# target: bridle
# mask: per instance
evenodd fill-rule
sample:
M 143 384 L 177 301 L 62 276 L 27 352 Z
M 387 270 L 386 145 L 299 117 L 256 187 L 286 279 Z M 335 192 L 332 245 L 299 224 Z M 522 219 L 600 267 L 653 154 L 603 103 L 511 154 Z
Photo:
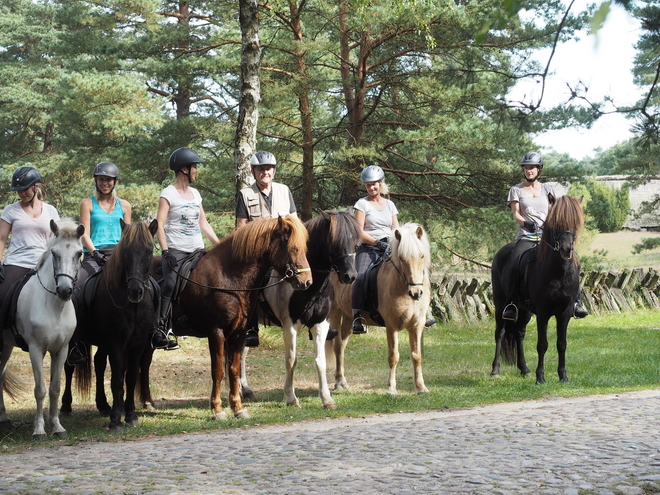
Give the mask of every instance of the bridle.
M 56 285 L 58 277 L 66 277 L 72 280 L 73 287 L 75 287 L 78 276 L 78 271 L 76 271 L 75 277 L 67 273 L 57 273 L 58 265 L 57 267 L 55 252 L 54 254 L 51 248 L 50 252 L 53 259 L 53 274 Z M 46 287 L 42 281 L 39 274 L 39 270 L 36 270 L 36 275 L 39 282 L 43 289 L 49 293 L 57 296 L 56 292 Z
M 396 265 L 392 259 L 391 255 L 384 261 L 392 263 L 392 265 L 402 278 L 408 287 L 422 286 L 424 285 L 423 281 L 419 283 L 413 283 L 409 282 L 404 272 Z
M 558 252 L 560 251 L 560 247 L 559 242 L 562 236 L 567 235 L 571 235 L 571 258 L 574 252 L 574 247 L 576 236 L 576 232 L 565 230 L 560 233 L 554 237 L 554 246 L 549 243 L 543 239 L 542 240 L 546 245 L 550 247 L 553 251 Z M 571 259 L 570 257 L 565 259 L 567 260 Z

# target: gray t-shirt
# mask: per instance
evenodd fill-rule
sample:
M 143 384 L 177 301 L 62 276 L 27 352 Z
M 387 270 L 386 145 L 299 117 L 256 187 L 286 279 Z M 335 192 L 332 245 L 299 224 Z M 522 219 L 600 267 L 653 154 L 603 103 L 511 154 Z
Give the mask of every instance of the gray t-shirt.
M 542 194 L 538 197 L 532 197 L 524 191 L 521 183 L 510 188 L 507 200 L 507 206 L 510 206 L 512 202 L 517 201 L 519 204 L 521 214 L 525 220 L 533 221 L 542 229 L 548 214 L 549 208 L 548 194 L 556 195 L 552 187 L 547 184 L 542 184 Z M 520 226 L 515 239 L 518 240 L 522 238 L 538 238 L 538 233 L 532 233 L 527 231 Z
M 392 232 L 392 217 L 398 214 L 398 210 L 392 201 L 388 200 L 386 206 L 383 210 L 379 210 L 372 205 L 366 197 L 358 200 L 354 208 L 363 212 L 365 216 L 364 232 L 370 235 L 377 240 L 385 238 L 389 238 Z

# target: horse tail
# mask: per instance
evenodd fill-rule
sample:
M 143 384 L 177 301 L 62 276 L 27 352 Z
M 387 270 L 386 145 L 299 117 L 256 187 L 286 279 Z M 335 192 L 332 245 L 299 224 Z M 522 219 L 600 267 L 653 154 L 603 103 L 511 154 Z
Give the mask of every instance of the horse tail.
M 516 364 L 517 360 L 516 330 L 509 328 L 509 325 L 505 325 L 505 331 L 504 335 L 502 339 L 502 351 L 504 358 L 506 364 L 512 365 Z
M 89 397 L 91 391 L 92 375 L 92 361 L 91 357 L 87 359 L 86 364 L 76 365 L 75 367 L 76 373 L 76 387 L 78 392 L 81 396 L 86 398 Z
M 18 400 L 18 396 L 28 392 L 29 388 L 25 382 L 16 374 L 9 370 L 8 369 L 5 373 L 3 384 L 3 389 L 12 400 Z

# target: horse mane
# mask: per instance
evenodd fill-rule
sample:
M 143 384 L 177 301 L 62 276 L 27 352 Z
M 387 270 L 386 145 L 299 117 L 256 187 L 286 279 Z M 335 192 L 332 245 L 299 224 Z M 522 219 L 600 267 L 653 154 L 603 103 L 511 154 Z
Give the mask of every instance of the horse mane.
M 331 252 L 338 252 L 342 250 L 344 246 L 341 242 L 351 238 L 356 242 L 359 235 L 359 225 L 353 215 L 347 211 L 333 210 L 328 210 L 323 212 L 319 215 L 305 222 L 305 226 L 310 234 L 310 239 L 309 252 L 327 251 L 327 246 Z M 330 228 L 324 229 L 324 223 L 329 216 Z M 324 243 L 326 245 L 324 250 L 323 248 Z
M 153 238 L 147 224 L 143 222 L 136 222 L 138 223 L 126 224 L 123 229 L 120 240 L 113 251 L 112 255 L 110 256 L 103 269 L 105 280 L 109 287 L 118 287 L 125 276 L 123 262 L 122 251 L 129 245 L 141 245 L 153 249 Z
M 555 203 L 550 207 L 548 215 L 544 223 L 542 241 L 539 245 L 537 255 L 540 262 L 549 256 L 555 237 L 562 232 L 567 231 L 574 232 L 576 240 L 584 225 L 584 215 L 580 199 L 568 195 L 564 195 L 555 199 Z M 577 259 L 574 254 L 574 260 L 577 264 Z
M 39 270 L 43 265 L 50 254 L 50 250 L 54 242 L 64 240 L 72 240 L 76 241 L 78 237 L 77 229 L 79 224 L 75 222 L 72 218 L 64 217 L 57 222 L 58 230 L 58 236 L 52 235 L 48 240 L 46 250 L 42 254 L 34 270 Z
M 233 239 L 232 248 L 232 257 L 238 262 L 246 262 L 260 257 L 270 251 L 270 246 L 273 234 L 277 228 L 279 219 L 283 222 L 286 228 L 290 229 L 290 237 L 288 243 L 288 250 L 292 252 L 296 250 L 306 252 L 307 248 L 308 233 L 302 222 L 296 217 L 289 215 L 284 217 L 264 219 L 249 222 L 242 227 L 234 230 L 228 237 Z
M 424 230 L 419 224 L 410 222 L 397 228 L 390 238 L 390 243 L 392 247 L 392 254 L 405 259 L 409 259 L 417 257 L 423 257 L 425 268 L 428 273 L 430 273 L 431 263 L 430 245 L 426 234 Z M 394 234 L 397 230 L 401 235 L 401 239 L 399 241 Z M 417 228 L 421 229 L 422 235 L 418 239 L 417 234 Z

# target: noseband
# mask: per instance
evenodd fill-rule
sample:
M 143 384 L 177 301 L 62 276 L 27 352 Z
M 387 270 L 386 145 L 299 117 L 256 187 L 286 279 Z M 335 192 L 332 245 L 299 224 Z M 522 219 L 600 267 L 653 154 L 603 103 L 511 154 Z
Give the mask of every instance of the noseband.
M 413 283 L 409 282 L 405 274 L 393 261 L 391 257 L 392 256 L 389 256 L 386 261 L 389 261 L 395 269 L 401 276 L 404 281 L 408 287 L 423 286 L 423 282 L 419 283 Z
M 51 256 L 53 256 L 53 274 L 56 285 L 58 277 L 66 277 L 72 280 L 73 286 L 75 286 L 78 276 L 77 270 L 75 276 L 72 276 L 66 273 L 57 273 L 57 266 L 56 266 L 54 253 L 51 250 Z M 39 275 L 39 270 L 36 270 L 36 275 L 39 282 L 42 287 L 48 292 L 53 295 L 57 295 L 57 293 L 47 288 L 42 281 Z
M 543 242 L 550 247 L 553 251 L 558 252 L 560 251 L 560 247 L 559 242 L 562 236 L 567 235 L 571 235 L 571 257 L 574 252 L 573 247 L 575 243 L 576 233 L 568 230 L 565 230 L 560 233 L 554 237 L 554 246 L 544 240 Z M 570 257 L 566 259 L 567 261 Z

